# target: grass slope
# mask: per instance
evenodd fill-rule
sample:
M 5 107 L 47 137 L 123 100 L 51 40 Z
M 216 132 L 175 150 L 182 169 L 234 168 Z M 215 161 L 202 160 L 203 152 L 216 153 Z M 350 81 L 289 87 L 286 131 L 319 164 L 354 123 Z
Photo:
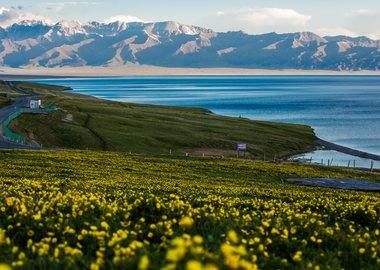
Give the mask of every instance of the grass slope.
M 6 85 L 4 81 L 0 80 L 0 93 L 2 94 L 6 94 L 8 96 L 18 96 L 19 94 L 11 88 L 10 87 Z
M 306 126 L 267 122 L 219 116 L 202 109 L 142 105 L 114 102 L 101 100 L 86 96 L 59 91 L 54 86 L 46 86 L 27 83 L 18 83 L 19 87 L 32 90 L 41 94 L 44 104 L 53 103 L 59 105 L 60 111 L 47 115 L 24 115 L 13 123 L 13 128 L 47 147 L 122 151 L 138 153 L 167 154 L 170 149 L 175 153 L 180 154 L 184 152 L 226 155 L 234 155 L 234 149 L 237 142 L 245 142 L 249 144 L 249 152 L 251 156 L 272 158 L 274 156 L 284 156 L 309 150 L 314 147 L 314 134 L 312 129 Z
M 343 191 L 319 188 L 291 186 L 284 181 L 291 177 L 346 177 L 365 178 L 380 182 L 380 174 L 359 171 L 288 164 L 276 164 L 260 161 L 149 157 L 108 152 L 72 151 L 0 151 L 0 189 L 0 262 L 27 269 L 253 269 L 378 269 L 380 265 L 380 194 Z
M 0 108 L 11 104 L 11 102 L 9 98 L 0 96 Z

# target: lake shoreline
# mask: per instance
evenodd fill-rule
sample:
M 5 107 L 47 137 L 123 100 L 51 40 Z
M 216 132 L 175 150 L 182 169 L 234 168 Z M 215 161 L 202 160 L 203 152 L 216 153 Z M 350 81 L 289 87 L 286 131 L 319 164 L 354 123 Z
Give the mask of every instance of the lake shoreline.
M 349 155 L 356 157 L 378 161 L 380 161 L 380 156 L 378 155 L 363 151 L 351 148 L 341 145 L 325 140 L 322 139 L 317 136 L 315 136 L 315 146 L 313 149 L 309 149 L 308 151 L 298 153 L 297 155 L 300 155 L 310 153 L 314 151 L 318 150 L 319 147 L 323 147 L 326 150 L 332 150 Z M 223 116 L 227 116 L 229 115 L 225 115 L 214 112 L 210 110 L 210 113 L 217 115 Z M 316 134 L 316 130 L 311 125 L 307 125 L 314 131 L 314 134 Z M 82 93 L 80 94 L 98 98 L 100 97 L 98 97 L 88 94 Z M 135 103 L 133 104 L 146 105 L 153 105 L 151 104 L 147 104 Z M 109 100 L 105 98 L 100 98 L 100 99 L 105 100 Z M 276 121 L 268 121 L 270 122 L 277 123 Z M 296 156 L 294 155 L 288 157 L 288 158 L 292 157 Z M 190 108 L 194 108 L 195 109 L 197 107 L 188 107 Z M 71 90 L 67 90 L 67 91 L 71 91 L 74 89 L 69 89 Z M 209 109 L 203 108 L 201 108 L 207 110 Z M 287 123 L 290 124 L 295 124 L 293 123 Z M 252 120 L 256 120 L 254 119 L 249 119 Z
M 370 159 L 379 161 L 380 160 L 380 156 L 378 155 L 343 146 L 329 141 L 323 140 L 317 137 L 316 138 L 316 147 L 315 149 L 311 149 L 299 154 L 306 154 L 316 150 L 318 150 L 318 146 L 327 149 L 331 150 L 335 150 L 342 153 L 361 158 Z M 212 113 L 216 115 L 221 115 L 230 116 L 232 115 L 224 114 L 222 113 L 211 109 Z M 145 102 L 139 103 L 141 102 L 137 102 L 129 101 L 130 103 L 143 104 L 155 104 L 153 103 L 149 103 L 146 99 Z M 82 94 L 90 96 L 94 96 L 96 97 L 98 96 L 90 93 L 80 92 Z M 306 124 L 314 130 L 314 133 L 317 133 L 315 127 L 311 124 Z M 109 99 L 106 97 L 97 97 L 106 100 L 115 100 L 113 99 Z M 266 121 L 277 122 L 279 121 L 271 120 L 264 120 Z M 169 105 L 167 103 L 166 106 L 172 106 L 174 105 Z M 61 83 L 65 83 L 63 79 Z M 191 107 L 197 107 L 195 106 L 188 106 Z M 140 79 L 145 81 L 143 78 Z M 161 105 L 165 105 L 166 104 L 161 104 Z M 209 109 L 211 108 L 206 108 Z M 290 123 L 292 122 L 287 122 Z
M 267 69 L 233 68 L 172 68 L 155 66 L 135 65 L 125 65 L 127 66 L 109 67 L 73 67 L 51 68 L 16 68 L 0 67 L 0 78 L 26 79 L 37 78 L 35 79 L 47 78 L 51 78 L 106 77 L 139 76 L 278 76 L 290 76 L 294 75 L 303 76 L 380 76 L 380 71 L 363 70 L 361 71 L 345 71 L 323 70 L 308 70 L 286 69 Z

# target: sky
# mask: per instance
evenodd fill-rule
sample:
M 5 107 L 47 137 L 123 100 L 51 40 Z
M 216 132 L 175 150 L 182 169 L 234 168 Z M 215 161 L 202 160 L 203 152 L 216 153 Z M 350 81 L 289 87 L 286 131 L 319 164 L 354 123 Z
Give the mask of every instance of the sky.
M 173 20 L 181 23 L 195 25 L 210 28 L 216 31 L 230 31 L 241 30 L 251 34 L 257 34 L 271 32 L 283 33 L 301 31 L 311 31 L 321 35 L 342 35 L 357 36 L 364 35 L 376 39 L 380 39 L 380 0 L 246 0 L 115 0 L 0 0 L 0 26 L 4 27 L 20 20 L 27 19 L 42 19 L 54 22 L 61 20 L 76 20 L 81 22 L 96 21 L 110 22 L 115 20 L 151 22 Z

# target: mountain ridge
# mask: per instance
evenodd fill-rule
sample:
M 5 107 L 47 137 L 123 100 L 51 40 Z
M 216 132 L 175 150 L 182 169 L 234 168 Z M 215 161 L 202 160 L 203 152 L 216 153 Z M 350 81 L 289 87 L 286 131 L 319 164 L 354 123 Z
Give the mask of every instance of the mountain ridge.
M 273 32 L 264 34 L 251 35 L 241 31 L 219 32 L 197 26 L 187 25 L 172 21 L 156 22 L 126 22 L 118 21 L 107 23 L 93 21 L 85 24 L 75 21 L 62 21 L 52 24 L 41 21 L 23 21 L 4 28 L 0 28 L 0 66 L 16 68 L 38 67 L 121 66 L 129 63 L 167 67 L 248 68 L 283 69 L 330 70 L 380 70 L 380 40 L 374 40 L 367 37 L 329 36 L 322 37 L 312 32 L 302 32 L 277 34 Z

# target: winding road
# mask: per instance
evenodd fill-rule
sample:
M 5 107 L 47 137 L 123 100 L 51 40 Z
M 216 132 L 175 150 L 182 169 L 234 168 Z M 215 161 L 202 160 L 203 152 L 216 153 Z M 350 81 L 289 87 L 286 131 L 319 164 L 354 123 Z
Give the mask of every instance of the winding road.
M 2 127 L 3 122 L 14 113 L 21 109 L 26 107 L 27 103 L 34 95 L 34 93 L 19 88 L 15 86 L 13 82 L 5 81 L 6 85 L 16 92 L 24 96 L 17 97 L 13 99 L 13 104 L 0 108 L 0 127 Z M 0 148 L 13 149 L 39 149 L 39 147 L 30 145 L 26 145 L 18 143 L 13 142 L 4 137 L 1 133 L 0 136 Z

